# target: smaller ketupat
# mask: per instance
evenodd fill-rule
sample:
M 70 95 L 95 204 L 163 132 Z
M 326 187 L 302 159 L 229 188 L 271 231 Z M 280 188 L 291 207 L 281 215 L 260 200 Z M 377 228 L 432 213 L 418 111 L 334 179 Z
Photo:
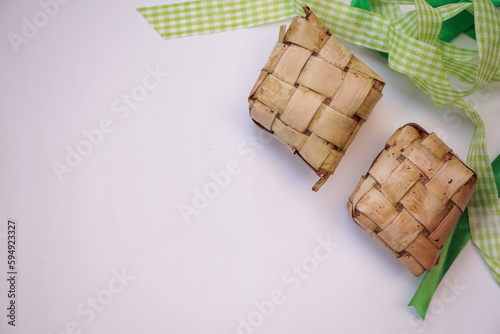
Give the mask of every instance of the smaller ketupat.
M 385 82 L 380 77 L 357 58 L 344 46 L 340 43 L 308 8 L 303 7 L 307 17 L 295 17 L 285 34 L 285 26 L 281 26 L 279 39 L 262 71 L 249 95 L 250 115 L 259 126 L 273 135 L 301 157 L 321 178 L 312 188 L 316 192 L 334 172 L 360 127 L 367 119 L 376 103 L 380 100 Z
M 434 133 L 429 134 L 417 124 L 407 124 L 396 131 L 387 142 L 386 146 L 375 160 L 366 175 L 362 177 L 357 187 L 349 198 L 347 206 L 349 212 L 356 223 L 369 233 L 395 255 L 411 272 L 414 276 L 419 276 L 426 270 L 431 270 L 438 261 L 441 249 L 473 194 L 477 179 L 476 173 L 456 156 Z

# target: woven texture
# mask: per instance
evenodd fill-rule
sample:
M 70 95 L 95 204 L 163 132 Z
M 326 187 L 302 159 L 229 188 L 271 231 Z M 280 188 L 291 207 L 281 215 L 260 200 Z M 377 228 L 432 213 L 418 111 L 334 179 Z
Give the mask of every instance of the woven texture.
M 312 189 L 317 191 L 335 170 L 360 127 L 367 119 L 373 108 L 381 97 L 384 81 L 340 43 L 306 6 L 306 17 L 297 17 L 292 21 L 288 30 L 284 34 L 285 26 L 281 28 L 280 37 L 249 96 L 250 114 L 253 120 L 260 126 L 271 133 L 309 164 L 321 178 Z
M 387 142 L 386 146 L 376 159 L 365 176 L 361 178 L 360 182 L 348 201 L 348 209 L 355 222 L 368 232 L 395 255 L 416 277 L 426 270 L 431 270 L 438 261 L 440 251 L 470 199 L 475 189 L 477 177 L 474 171 L 463 162 L 433 133 L 429 134 L 416 124 L 408 124 L 396 131 Z

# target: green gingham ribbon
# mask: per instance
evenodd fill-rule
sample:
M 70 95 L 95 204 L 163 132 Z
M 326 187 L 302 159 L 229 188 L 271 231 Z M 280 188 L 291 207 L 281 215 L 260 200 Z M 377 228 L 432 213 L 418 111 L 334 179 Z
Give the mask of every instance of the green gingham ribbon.
M 140 8 L 138 10 L 143 16 L 154 28 L 161 35 L 165 38 L 175 38 L 233 30 L 282 20 L 292 17 L 296 15 L 295 9 L 287 1 L 235 1 L 218 0 L 214 1 L 196 1 Z
M 389 67 L 408 76 L 413 83 L 431 96 L 437 105 L 453 104 L 465 110 L 475 125 L 475 132 L 467 154 L 467 162 L 478 174 L 477 188 L 468 206 L 470 229 L 473 241 L 482 254 L 496 280 L 500 285 L 500 203 L 486 147 L 485 127 L 480 115 L 463 99 L 478 91 L 491 82 L 500 80 L 500 16 L 491 0 L 462 1 L 454 3 L 442 0 L 443 5 L 438 4 L 439 0 L 369 0 L 372 12 L 365 9 L 352 7 L 340 2 L 320 0 L 302 1 L 265 1 L 257 0 L 239 1 L 211 0 L 189 2 L 142 8 L 137 9 L 160 35 L 168 39 L 230 30 L 283 20 L 302 14 L 302 7 L 305 3 L 331 31 L 335 35 L 356 44 L 387 53 Z M 476 35 L 478 51 L 465 49 L 448 43 L 456 34 L 456 30 L 444 37 L 442 28 L 462 15 L 473 16 L 473 29 L 465 22 L 463 29 Z M 450 84 L 450 76 L 470 85 L 470 89 L 457 89 Z M 402 14 L 399 5 L 414 5 L 415 9 Z M 497 6 L 499 0 L 492 0 Z

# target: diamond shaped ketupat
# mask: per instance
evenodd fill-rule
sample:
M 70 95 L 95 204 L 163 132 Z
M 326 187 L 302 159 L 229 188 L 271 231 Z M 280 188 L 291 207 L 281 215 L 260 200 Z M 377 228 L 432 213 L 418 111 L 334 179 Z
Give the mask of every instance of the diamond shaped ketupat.
M 387 142 L 386 146 L 375 160 L 366 175 L 362 177 L 357 187 L 349 198 L 347 207 L 354 221 L 369 233 L 395 255 L 415 276 L 419 276 L 426 270 L 431 270 L 438 261 L 441 249 L 473 194 L 477 179 L 476 173 L 456 156 L 434 133 L 429 134 L 417 124 L 407 124 L 396 131 Z
M 380 77 L 357 58 L 344 46 L 340 43 L 308 8 L 303 7 L 307 17 L 295 17 L 285 34 L 285 26 L 281 27 L 279 40 L 259 76 L 249 96 L 250 116 L 262 128 L 271 133 L 305 161 L 321 178 L 313 187 L 314 192 L 318 190 L 335 170 L 361 126 L 367 119 L 376 103 L 380 100 L 385 82 Z

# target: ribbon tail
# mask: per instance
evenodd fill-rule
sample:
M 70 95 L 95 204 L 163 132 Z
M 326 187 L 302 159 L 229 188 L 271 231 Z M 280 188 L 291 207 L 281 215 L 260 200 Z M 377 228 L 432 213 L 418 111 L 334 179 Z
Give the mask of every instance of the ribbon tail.
M 166 39 L 176 38 L 234 30 L 287 19 L 295 16 L 296 12 L 293 1 L 283 1 L 275 0 L 271 1 L 249 0 L 228 1 L 224 0 L 214 0 L 210 1 L 194 1 L 164 5 L 137 8 L 137 10 L 146 20 L 160 35 Z
M 498 260 L 491 257 L 487 254 L 483 253 L 483 257 L 484 257 L 486 263 L 487 263 L 491 270 L 498 285 L 499 284 L 500 286 L 500 262 L 498 262 Z

